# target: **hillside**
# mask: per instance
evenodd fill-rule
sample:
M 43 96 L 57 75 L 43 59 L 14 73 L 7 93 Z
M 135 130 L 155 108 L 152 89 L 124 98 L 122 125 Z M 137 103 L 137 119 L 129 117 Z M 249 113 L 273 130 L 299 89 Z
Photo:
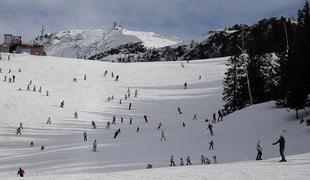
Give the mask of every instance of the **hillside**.
M 155 168 L 168 166 L 170 156 L 174 154 L 177 165 L 181 157 L 191 156 L 193 165 L 198 165 L 201 153 L 210 158 L 216 154 L 219 164 L 231 162 L 248 161 L 255 159 L 256 153 L 255 147 L 258 140 L 262 140 L 263 158 L 268 159 L 278 155 L 278 148 L 271 145 L 282 133 L 287 140 L 286 155 L 292 155 L 310 152 L 309 128 L 293 120 L 295 112 L 275 107 L 275 102 L 269 102 L 252 106 L 231 114 L 222 121 L 213 124 L 215 136 L 210 136 L 205 118 L 211 119 L 213 113 L 218 111 L 222 106 L 222 83 L 228 57 L 213 59 L 192 61 L 185 63 L 183 69 L 180 61 L 166 62 L 133 63 L 127 64 L 52 57 L 42 57 L 22 55 L 12 55 L 10 61 L 0 60 L 1 73 L 0 79 L 16 74 L 16 82 L 12 83 L 0 81 L 0 112 L 2 116 L 0 120 L 0 177 L 7 179 L 16 175 L 17 167 L 22 167 L 26 170 L 27 176 L 42 176 L 67 175 L 78 174 L 72 177 L 78 179 L 80 173 L 85 180 L 85 175 L 97 177 L 96 173 L 113 172 L 124 170 L 133 170 L 144 169 L 147 163 L 153 164 Z M 42 93 L 26 90 L 28 82 L 32 79 L 31 90 L 35 84 L 37 91 L 42 85 Z M 21 135 L 14 135 L 21 121 L 24 127 Z M 95 138 L 98 142 L 98 152 L 90 151 Z M 116 118 L 116 125 L 111 124 L 111 129 L 105 128 L 108 121 L 112 121 L 114 114 Z M 208 144 L 212 138 L 215 143 L 215 150 L 208 150 Z M 304 162 L 293 157 L 287 159 L 291 164 Z M 167 141 L 160 141 L 161 130 L 165 131 Z M 131 91 L 131 98 L 123 100 L 129 86 Z M 117 138 L 113 139 L 114 132 L 120 127 L 121 133 Z M 88 134 L 88 141 L 84 143 L 82 134 L 85 130 Z M 96 123 L 98 128 L 93 130 L 90 123 L 93 119 Z M 116 82 L 111 76 L 111 72 L 120 77 Z M 53 120 L 51 125 L 45 124 L 49 116 Z M 138 89 L 138 97 L 133 97 L 134 89 Z M 78 112 L 79 118 L 73 119 L 73 112 Z M 144 122 L 143 115 L 148 115 L 148 123 Z M 109 96 L 114 96 L 115 100 L 107 102 Z M 188 89 L 183 89 L 184 82 L 188 82 Z M 64 108 L 59 107 L 61 100 L 65 102 Z M 177 107 L 181 107 L 182 114 L 177 113 Z M 304 165 L 300 164 L 301 173 L 308 162 Z M 133 110 L 128 110 L 128 106 L 131 101 Z M 109 175 L 118 178 L 122 173 Z M 198 171 L 205 171 L 204 167 L 197 167 Z M 162 121 L 162 127 L 157 131 L 157 126 Z M 46 149 L 40 152 L 41 145 L 45 145 Z M 197 114 L 198 120 L 193 120 L 193 114 Z M 32 140 L 36 146 L 28 146 Z M 232 167 L 222 165 L 223 170 Z M 124 123 L 120 122 L 120 117 L 124 117 Z M 130 116 L 133 120 L 133 124 L 129 124 Z M 50 96 L 44 96 L 47 89 Z M 141 132 L 135 132 L 138 125 Z M 258 162 L 251 162 L 255 168 Z M 246 164 L 241 163 L 240 168 L 244 168 Z M 72 82 L 73 78 L 77 78 L 77 82 Z M 181 127 L 184 121 L 187 127 Z M 236 170 L 239 174 L 245 170 Z M 262 165 L 269 163 L 263 160 Z M 84 73 L 88 77 L 83 80 Z M 102 75 L 108 70 L 107 76 Z M 9 75 L 8 69 L 13 70 Z M 275 170 L 282 168 L 278 165 Z M 118 102 L 122 98 L 122 105 Z M 162 170 L 156 169 L 152 173 Z M 214 165 L 213 169 L 220 165 Z M 201 75 L 201 80 L 197 79 Z M 22 71 L 18 72 L 19 67 Z
M 139 42 L 143 44 L 145 48 L 157 48 L 176 44 L 181 41 L 176 38 L 165 37 L 165 36 L 152 32 L 132 31 L 127 30 L 119 26 L 115 26 L 117 27 L 107 29 L 87 30 L 70 30 L 62 31 L 45 35 L 43 39 L 44 45 L 48 56 L 60 56 L 72 58 L 88 58 L 97 54 L 117 47 L 123 45 Z M 40 43 L 40 37 L 37 37 L 35 41 Z

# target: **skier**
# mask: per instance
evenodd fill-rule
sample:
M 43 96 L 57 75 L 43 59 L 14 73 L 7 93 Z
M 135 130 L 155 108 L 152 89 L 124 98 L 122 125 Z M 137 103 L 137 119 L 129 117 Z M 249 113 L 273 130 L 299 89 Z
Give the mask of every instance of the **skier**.
M 49 117 L 46 123 L 49 124 L 51 124 L 51 117 Z
M 17 175 L 21 176 L 19 177 L 24 177 L 25 171 L 21 168 L 20 167 L 17 173 Z
M 33 92 L 36 92 L 36 87 L 34 85 L 33 90 Z
M 41 151 L 43 151 L 45 148 L 43 144 L 41 147 Z
M 113 136 L 114 139 L 118 136 L 119 132 L 119 130 L 117 130 L 114 134 L 114 138 Z
M 21 135 L 21 128 L 19 126 L 17 129 L 16 135 Z
M 210 164 L 211 163 L 210 159 L 207 158 L 207 156 L 205 156 L 206 162 L 206 164 Z
M 128 97 L 130 97 L 130 88 L 128 86 L 127 93 Z
M 115 81 L 118 81 L 119 77 L 119 75 L 116 75 Z
M 92 125 L 93 129 L 96 129 L 96 125 L 94 121 L 92 121 Z
M 12 79 L 10 77 L 8 82 L 11 83 L 12 81 Z
M 111 98 L 110 100 L 110 96 L 109 98 L 108 96 L 107 101 L 110 102 Z
M 110 129 L 110 121 L 108 121 L 107 124 L 106 129 Z
M 64 108 L 64 101 L 61 101 L 60 107 L 63 108 Z
M 215 156 L 213 156 L 214 164 L 217 164 L 217 157 Z
M 279 149 L 281 157 L 282 159 L 278 162 L 287 162 L 287 159 L 286 161 L 284 153 L 285 147 L 285 140 L 283 136 L 281 134 L 280 137 L 277 142 L 273 143 L 273 145 L 275 145 L 279 143 Z
M 162 123 L 161 122 L 160 122 L 157 128 L 158 131 L 161 127 L 162 125 Z
M 184 164 L 182 157 L 180 160 L 180 166 L 183 166 Z
M 4 76 L 4 82 L 6 82 L 7 76 Z
M 41 85 L 38 91 L 40 94 L 42 92 L 42 88 Z
M 212 127 L 211 123 L 209 123 L 208 128 L 210 132 L 211 136 L 213 136 L 213 125 Z
M 202 78 L 201 74 L 200 76 L 199 74 L 199 80 L 203 79 Z
M 132 107 L 131 101 L 129 105 L 129 110 L 131 110 L 131 105 Z
M 114 77 L 114 73 L 112 71 L 111 76 L 113 79 Z
M 96 138 L 93 143 L 93 152 L 96 152 L 97 150 L 97 143 Z
M 197 114 L 194 114 L 193 120 L 197 120 Z
M 132 124 L 132 118 L 130 117 L 129 125 L 130 124 Z
M 164 138 L 164 141 L 166 141 L 166 138 L 163 130 L 161 133 L 161 142 Z
M 127 100 L 127 94 L 125 94 L 125 100 Z
M 182 112 L 180 108 L 181 107 L 177 107 L 177 109 L 180 115 L 181 113 L 182 115 Z
M 28 84 L 27 87 L 27 91 L 30 91 L 30 84 Z
M 192 165 L 191 162 L 190 157 L 189 155 L 186 159 L 186 165 Z
M 19 68 L 18 72 L 21 72 L 21 68 Z
M 206 164 L 206 159 L 202 154 L 201 157 L 201 164 Z
M 78 119 L 78 113 L 76 111 L 74 114 L 74 119 Z
M 223 115 L 221 111 L 222 110 L 218 110 L 218 121 L 222 121 L 223 119 Z
M 123 117 L 121 117 L 121 123 L 123 123 Z
M 144 119 L 147 124 L 148 122 L 147 115 L 144 115 Z
M 207 118 L 206 116 L 205 122 L 209 122 L 208 116 Z
M 184 64 L 182 63 L 181 62 L 181 67 L 184 68 Z
M 262 157 L 262 149 L 260 145 L 260 139 L 257 143 L 256 150 L 257 148 L 257 155 L 256 160 L 262 160 L 261 155 Z
M 104 76 L 106 76 L 108 72 L 107 69 L 104 73 Z
M 85 130 L 83 134 L 84 140 L 85 141 L 87 141 L 87 134 Z
M 84 74 L 84 80 L 86 80 L 86 74 Z
M 24 123 L 20 122 L 20 127 L 23 131 L 23 124 Z
M 215 148 L 214 147 L 214 143 L 212 139 L 209 144 L 209 150 L 213 149 L 212 150 Z
M 212 123 L 215 123 L 216 121 L 216 113 L 213 113 L 213 118 Z
M 137 97 L 138 93 L 138 90 L 136 88 L 135 91 L 134 97 Z
M 171 155 L 170 160 L 170 166 L 175 166 L 174 159 L 173 155 Z
M 9 69 L 8 73 L 11 73 L 11 69 Z
M 77 82 L 77 80 L 74 76 L 73 81 L 73 82 Z
M 122 99 L 120 99 L 119 102 L 119 104 L 122 104 Z
M 33 141 L 31 141 L 30 146 L 31 147 L 35 146 L 34 145 Z
M 184 123 L 183 121 L 182 126 L 185 127 L 185 122 Z
M 49 96 L 49 91 L 47 89 L 46 94 L 46 96 Z
M 137 126 L 136 131 L 137 132 L 139 132 L 140 129 L 139 126 Z
M 12 78 L 13 78 L 13 82 L 15 82 L 15 75 L 13 75 Z
M 117 117 L 113 116 L 112 124 L 116 124 L 116 118 Z
M 185 82 L 184 85 L 184 89 L 187 89 L 187 82 Z

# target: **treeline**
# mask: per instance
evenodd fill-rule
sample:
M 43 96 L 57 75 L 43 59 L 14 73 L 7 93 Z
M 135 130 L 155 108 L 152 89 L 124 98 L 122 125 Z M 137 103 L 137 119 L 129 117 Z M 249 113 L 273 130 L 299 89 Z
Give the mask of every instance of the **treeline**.
M 283 17 L 279 19 L 275 18 L 260 21 L 256 26 L 250 27 L 243 27 L 244 35 L 244 45 L 246 52 L 240 50 L 242 37 L 237 38 L 234 42 L 235 46 L 232 46 L 233 56 L 229 59 L 227 72 L 225 74 L 223 99 L 225 102 L 225 110 L 229 113 L 235 111 L 251 104 L 250 97 L 251 92 L 253 103 L 259 103 L 271 100 L 275 100 L 282 106 L 296 109 L 296 118 L 298 118 L 298 111 L 309 105 L 310 83 L 310 25 L 309 4 L 307 0 L 304 7 L 297 12 L 297 23 Z

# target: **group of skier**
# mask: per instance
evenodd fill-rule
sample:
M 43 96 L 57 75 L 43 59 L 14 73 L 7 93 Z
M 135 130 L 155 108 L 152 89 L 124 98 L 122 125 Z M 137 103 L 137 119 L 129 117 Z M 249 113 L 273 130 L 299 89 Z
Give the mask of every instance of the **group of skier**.
M 201 155 L 200 160 L 200 161 L 202 165 L 205 164 L 211 164 L 211 160 L 206 157 L 208 156 Z M 174 161 L 174 157 L 172 154 L 170 157 L 170 162 L 169 166 L 176 166 L 175 159 Z M 192 165 L 191 159 L 190 156 L 187 156 L 186 159 L 186 165 Z M 179 166 L 183 166 L 185 165 L 182 157 L 181 156 Z M 213 156 L 214 164 L 216 164 L 217 163 L 216 156 Z

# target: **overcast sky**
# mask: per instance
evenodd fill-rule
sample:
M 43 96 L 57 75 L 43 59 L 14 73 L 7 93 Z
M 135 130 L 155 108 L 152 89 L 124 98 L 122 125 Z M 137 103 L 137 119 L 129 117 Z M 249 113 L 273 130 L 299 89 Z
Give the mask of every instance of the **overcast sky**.
M 3 33 L 10 33 L 16 35 L 21 35 L 23 40 L 30 40 L 34 37 L 40 34 L 40 30 L 42 25 L 46 27 L 46 32 L 53 32 L 70 29 L 94 29 L 111 27 L 112 23 L 115 22 L 130 30 L 151 31 L 167 35 L 174 35 L 184 39 L 189 39 L 197 37 L 211 30 L 227 27 L 237 23 L 252 24 L 265 17 L 277 16 L 296 17 L 297 10 L 303 6 L 305 0 L 0 0 L 0 41 L 3 42 Z

